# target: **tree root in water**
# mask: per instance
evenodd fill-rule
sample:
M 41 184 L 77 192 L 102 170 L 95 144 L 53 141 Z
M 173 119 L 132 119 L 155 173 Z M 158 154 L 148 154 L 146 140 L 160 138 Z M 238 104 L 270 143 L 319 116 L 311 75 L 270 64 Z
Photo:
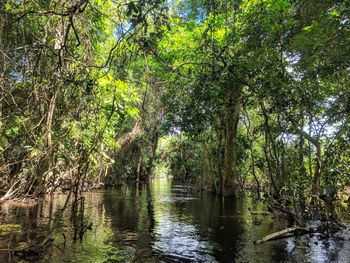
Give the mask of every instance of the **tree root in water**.
M 310 227 L 304 228 L 297 226 L 289 227 L 279 231 L 267 235 L 261 239 L 259 240 L 254 241 L 254 244 L 259 244 L 272 240 L 289 237 L 292 236 L 301 236 L 307 234 L 320 234 L 324 235 L 328 237 L 330 233 L 335 233 L 343 231 L 348 230 L 348 227 L 343 223 L 336 219 L 333 219 L 322 223 L 316 227 Z

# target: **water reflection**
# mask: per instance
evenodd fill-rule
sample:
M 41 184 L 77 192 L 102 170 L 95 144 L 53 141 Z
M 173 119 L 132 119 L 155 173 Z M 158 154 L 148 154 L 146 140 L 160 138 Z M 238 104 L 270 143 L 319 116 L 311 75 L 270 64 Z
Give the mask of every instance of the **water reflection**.
M 162 180 L 152 182 L 152 195 L 156 197 L 153 201 L 154 205 L 154 213 L 156 224 L 154 231 L 155 235 L 155 240 L 152 246 L 153 250 L 165 259 L 171 259 L 183 262 L 215 262 L 214 253 L 214 247 L 211 243 L 209 238 L 201 235 L 192 213 L 188 213 L 191 208 L 187 205 L 192 202 L 198 202 L 199 197 L 193 197 L 187 193 L 186 188 L 179 186 L 175 186 L 171 187 L 170 181 Z
M 22 231 L 7 235 L 0 229 L 0 262 L 19 262 L 18 258 L 4 248 L 43 239 L 49 233 L 55 237 L 54 244 L 40 257 L 28 258 L 23 262 L 143 262 L 307 262 L 349 262 L 350 254 L 350 242 L 346 240 L 340 241 L 335 239 L 321 240 L 317 237 L 290 238 L 257 245 L 252 242 L 267 234 L 286 227 L 287 223 L 268 216 L 252 213 L 252 211 L 263 211 L 267 208 L 261 203 L 248 198 L 233 200 L 224 200 L 214 195 L 201 193 L 189 193 L 186 187 L 172 184 L 170 180 L 160 179 L 152 181 L 149 185 L 141 185 L 137 187 L 126 186 L 116 190 L 104 190 L 86 193 L 77 207 L 77 217 L 72 217 L 72 211 L 66 195 L 56 195 L 35 206 L 28 207 L 1 205 L 1 225 L 19 225 Z M 93 223 L 92 231 L 84 228 L 89 221 Z M 255 225 L 256 219 L 261 220 L 261 224 Z

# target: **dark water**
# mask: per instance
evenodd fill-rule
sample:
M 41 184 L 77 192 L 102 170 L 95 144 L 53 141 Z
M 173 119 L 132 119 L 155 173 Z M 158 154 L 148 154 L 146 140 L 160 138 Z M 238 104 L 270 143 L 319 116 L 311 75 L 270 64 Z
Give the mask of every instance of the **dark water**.
M 328 240 L 318 240 L 318 236 L 297 238 L 292 237 L 257 245 L 253 244 L 254 240 L 261 238 L 265 235 L 287 227 L 287 223 L 270 215 L 256 215 L 255 211 L 263 211 L 267 208 L 261 203 L 248 198 L 233 200 L 224 200 L 211 194 L 195 193 L 188 193 L 185 186 L 171 184 L 169 180 L 159 179 L 152 182 L 149 186 L 133 187 L 125 187 L 115 190 L 104 190 L 87 193 L 77 208 L 77 216 L 72 218 L 72 209 L 69 202 L 65 210 L 61 210 L 66 201 L 67 195 L 56 195 L 35 206 L 29 207 L 2 205 L 0 217 L 3 229 L 0 228 L 0 262 L 48 262 L 52 263 L 73 262 L 240 262 L 350 262 L 350 241 Z M 52 245 L 38 257 L 31 257 L 24 260 L 10 253 L 7 248 L 25 245 L 36 240 L 42 240 L 49 234 L 55 238 Z M 86 230 L 83 225 L 93 222 L 92 230 Z M 7 233 L 5 227 L 15 229 L 11 233 Z M 73 242 L 75 233 L 76 242 Z M 257 220 L 262 223 L 257 225 Z

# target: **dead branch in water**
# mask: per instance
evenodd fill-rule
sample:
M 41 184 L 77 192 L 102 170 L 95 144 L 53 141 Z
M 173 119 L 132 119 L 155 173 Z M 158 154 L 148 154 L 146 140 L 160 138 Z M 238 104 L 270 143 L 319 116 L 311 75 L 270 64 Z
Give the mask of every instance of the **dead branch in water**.
M 285 237 L 286 234 L 301 235 L 306 234 L 311 232 L 311 229 L 308 229 L 295 226 L 296 227 L 293 227 L 287 228 L 277 232 L 270 234 L 267 235 L 261 239 L 254 242 L 254 244 L 260 244 L 268 241 L 277 239 Z

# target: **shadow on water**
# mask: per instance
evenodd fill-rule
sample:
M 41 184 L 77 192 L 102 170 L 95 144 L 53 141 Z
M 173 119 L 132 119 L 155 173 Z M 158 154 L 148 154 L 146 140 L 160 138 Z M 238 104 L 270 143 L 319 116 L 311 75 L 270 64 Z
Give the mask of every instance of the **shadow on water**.
M 350 241 L 330 239 L 326 241 L 319 240 L 315 237 L 290 238 L 254 245 L 253 241 L 262 237 L 269 233 L 285 228 L 288 223 L 253 211 L 266 211 L 264 204 L 249 198 L 231 200 L 204 193 L 188 193 L 185 186 L 173 184 L 167 179 L 156 179 L 147 185 L 125 186 L 119 189 L 109 189 L 85 193 L 84 198 L 80 199 L 77 206 L 63 209 L 67 204 L 67 195 L 59 195 L 49 197 L 39 204 L 32 207 L 1 205 L 0 250 L 0 262 L 18 262 L 20 259 L 7 250 L 10 247 L 22 246 L 36 240 L 42 240 L 49 232 L 54 238 L 53 244 L 40 257 L 26 258 L 23 262 L 177 262 L 350 262 Z

